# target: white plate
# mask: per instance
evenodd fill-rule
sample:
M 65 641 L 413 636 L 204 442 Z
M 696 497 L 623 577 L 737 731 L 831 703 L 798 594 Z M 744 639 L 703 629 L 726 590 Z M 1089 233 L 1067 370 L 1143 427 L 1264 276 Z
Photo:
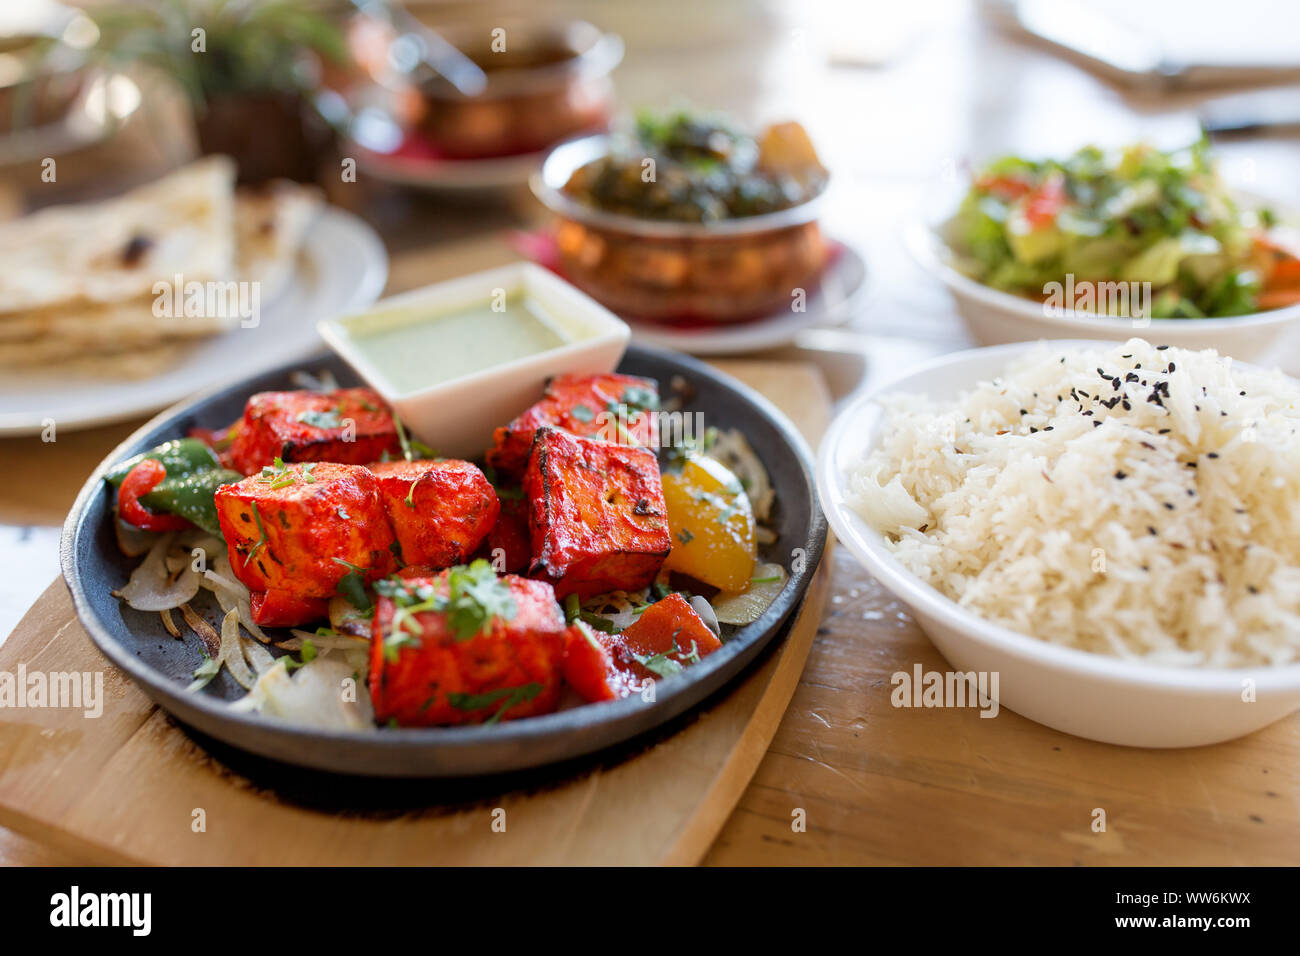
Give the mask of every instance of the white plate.
M 1300 305 L 1235 317 L 1203 319 L 1152 319 L 1138 320 L 1108 317 L 1070 309 L 1050 310 L 1038 302 L 984 285 L 951 267 L 952 253 L 939 232 L 947 219 L 930 221 L 916 220 L 905 226 L 903 241 L 921 267 L 944 283 L 953 297 L 957 310 L 979 345 L 990 345 L 1059 337 L 1121 341 L 1136 335 L 1150 341 L 1190 349 L 1213 348 L 1236 359 L 1264 365 L 1280 365 L 1289 371 L 1295 371 L 1291 347 L 1300 328 Z M 1300 212 L 1279 202 L 1236 189 L 1234 194 L 1246 207 L 1270 206 L 1289 227 L 1300 220 Z
M 883 421 L 876 399 L 888 392 L 923 394 L 940 401 L 958 398 L 959 393 L 1001 373 L 1015 356 L 1038 345 L 1030 342 L 959 352 L 926 362 L 856 401 L 835 419 L 822 442 L 818 465 L 818 487 L 824 510 L 838 539 L 886 589 L 909 608 L 923 630 L 955 670 L 999 673 L 999 705 L 1057 730 L 1102 742 L 1148 747 L 1178 747 L 1208 745 L 1249 734 L 1300 709 L 1300 664 L 1275 668 L 1219 669 L 1153 666 L 1050 644 L 986 621 L 921 581 L 896 561 L 878 534 L 846 504 L 847 472 L 878 439 Z M 1243 680 L 1254 681 L 1255 699 L 1243 701 Z M 1052 345 L 1097 347 L 1098 343 L 1066 340 Z
M 841 241 L 839 254 L 809 290 L 806 312 L 796 312 L 784 309 L 762 318 L 742 323 L 718 324 L 685 329 L 651 323 L 628 320 L 634 340 L 697 355 L 714 355 L 750 352 L 789 344 L 803 329 L 844 324 L 859 311 L 870 289 L 868 266 L 863 256 L 851 245 Z
M 309 231 L 294 279 L 272 302 L 263 304 L 260 322 L 255 328 L 239 328 L 194 342 L 175 365 L 162 375 L 140 380 L 102 378 L 69 380 L 66 374 L 34 369 L 0 375 L 0 435 L 38 434 L 51 419 L 58 430 L 74 430 L 145 415 L 224 381 L 247 376 L 319 350 L 320 342 L 315 327 L 319 319 L 364 308 L 376 300 L 387 282 L 388 260 L 384 246 L 374 231 L 357 217 L 333 207 L 326 207 Z

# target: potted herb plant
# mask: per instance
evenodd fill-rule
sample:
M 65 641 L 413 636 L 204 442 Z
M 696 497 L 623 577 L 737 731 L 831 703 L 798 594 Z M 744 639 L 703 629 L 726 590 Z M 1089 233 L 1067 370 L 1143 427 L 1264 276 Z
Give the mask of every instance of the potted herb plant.
M 240 182 L 255 183 L 282 176 L 304 182 L 314 179 L 321 152 L 329 147 L 334 133 L 314 105 L 324 67 L 343 64 L 347 57 L 345 40 L 332 11 L 338 6 L 325 0 L 151 0 L 147 3 L 123 2 L 86 9 L 100 33 L 93 55 L 118 67 L 137 63 L 168 75 L 185 93 L 192 107 L 201 152 L 229 154 L 237 160 Z

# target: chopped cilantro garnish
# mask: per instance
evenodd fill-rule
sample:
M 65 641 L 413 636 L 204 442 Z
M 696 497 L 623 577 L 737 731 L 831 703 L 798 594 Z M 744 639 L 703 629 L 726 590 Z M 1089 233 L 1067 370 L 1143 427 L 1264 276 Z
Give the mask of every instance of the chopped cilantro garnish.
M 192 676 L 195 682 L 190 689 L 195 690 L 207 685 L 219 672 L 221 667 L 220 661 L 209 657 L 205 652 L 202 663 L 194 670 Z
M 252 502 L 251 506 L 260 535 L 259 539 L 248 553 L 246 560 L 251 560 L 256 552 L 262 547 L 267 544 L 267 540 L 265 531 L 258 506 L 256 502 Z
M 658 409 L 660 404 L 658 396 L 654 390 L 638 386 L 630 386 L 624 390 L 621 400 L 632 411 L 650 411 Z
M 393 420 L 404 458 L 408 461 L 413 461 L 417 459 L 440 459 L 440 455 L 436 450 L 420 441 L 409 436 L 399 417 L 394 413 Z
M 498 578 L 490 563 L 482 558 L 467 566 L 456 566 L 448 572 L 449 591 L 447 613 L 448 622 L 459 640 L 467 640 L 482 632 L 488 631 L 496 618 L 511 620 L 517 611 L 517 606 L 508 586 Z
M 677 536 L 682 544 L 688 544 L 693 540 L 695 536 L 689 529 L 683 528 L 678 532 Z
M 469 711 L 484 709 L 502 701 L 501 707 L 489 718 L 485 721 L 485 725 L 496 723 L 509 708 L 531 700 L 544 690 L 540 683 L 533 682 L 518 687 L 510 688 L 501 688 L 479 694 L 469 694 L 453 692 L 447 695 L 449 704 L 457 709 Z
M 336 429 L 342 427 L 337 406 L 329 409 L 314 411 L 303 411 L 296 416 L 297 421 L 316 428 L 325 429 Z
M 652 655 L 632 655 L 640 664 L 663 679 L 681 672 L 684 668 L 680 663 L 669 656 L 672 651 L 665 651 Z
M 579 619 L 590 626 L 605 633 L 617 633 L 617 629 L 612 621 L 600 615 L 583 610 L 579 612 Z
M 589 423 L 594 420 L 595 414 L 589 406 L 580 403 L 572 408 L 570 414 L 577 420 L 584 423 Z
M 679 628 L 672 634 L 673 646 L 671 650 L 663 651 L 653 655 L 632 655 L 640 664 L 659 676 L 665 678 L 681 672 L 684 668 L 682 663 L 669 656 L 675 652 L 685 658 L 688 663 L 698 663 L 700 659 L 696 642 L 692 641 L 690 652 L 685 651 L 678 643 Z
M 494 620 L 511 620 L 517 611 L 517 606 L 508 586 L 498 578 L 490 563 L 484 559 L 478 559 L 468 566 L 461 565 L 448 569 L 444 586 L 416 585 L 395 577 L 376 583 L 376 591 L 393 601 L 396 606 L 392 627 L 395 632 L 407 628 L 419 634 L 419 626 L 413 620 L 414 615 L 426 611 L 442 612 L 457 641 L 465 641 L 490 630 Z
M 399 631 L 383 639 L 383 653 L 385 660 L 389 663 L 396 663 L 402 649 L 409 646 L 419 646 L 420 642 L 417 638 L 403 631 Z
M 331 559 L 335 563 L 339 564 L 348 569 L 348 573 L 341 578 L 336 587 L 337 593 L 346 599 L 357 609 L 364 612 L 372 609 L 372 603 L 365 589 L 365 583 L 367 570 L 342 559 L 336 557 Z

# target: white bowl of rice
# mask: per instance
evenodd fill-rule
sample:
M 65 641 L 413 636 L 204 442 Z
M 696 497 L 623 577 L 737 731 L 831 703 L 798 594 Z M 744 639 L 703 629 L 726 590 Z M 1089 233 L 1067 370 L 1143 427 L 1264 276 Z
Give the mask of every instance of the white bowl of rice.
M 955 670 L 998 673 L 998 704 L 1049 727 L 1091 739 L 1130 746 L 1173 747 L 1211 744 L 1251 733 L 1300 709 L 1300 382 L 1220 357 L 1131 339 L 1125 343 L 1062 341 L 1012 344 L 952 354 L 923 365 L 853 404 L 835 420 L 821 447 L 818 478 L 823 504 L 838 538 L 914 616 Z

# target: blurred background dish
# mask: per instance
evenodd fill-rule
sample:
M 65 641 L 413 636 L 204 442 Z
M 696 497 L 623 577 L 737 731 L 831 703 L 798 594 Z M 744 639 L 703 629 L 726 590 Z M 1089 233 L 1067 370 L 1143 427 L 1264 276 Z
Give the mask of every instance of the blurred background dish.
M 732 129 L 726 120 L 678 111 L 664 117 L 642 114 L 633 134 L 588 137 L 556 147 L 532 183 L 534 194 L 557 218 L 554 235 L 560 270 L 565 276 L 619 314 L 641 321 L 715 323 L 752 320 L 789 306 L 792 297 L 811 283 L 827 262 L 828 247 L 816 218 L 827 177 L 801 128 L 794 124 L 771 125 L 758 137 Z
M 374 85 L 350 90 L 354 104 L 349 126 L 350 139 L 363 149 L 365 167 L 377 176 L 402 184 L 433 189 L 494 188 L 523 184 L 554 144 L 579 134 L 605 128 L 614 105 L 611 73 L 623 57 L 622 39 L 580 19 L 528 20 L 485 18 L 477 23 L 460 23 L 436 35 L 482 69 L 483 90 L 467 94 L 442 75 L 413 67 L 409 36 L 371 16 L 354 18 L 348 34 L 353 55 Z
M 104 139 L 139 107 L 141 93 L 131 79 L 116 72 L 97 69 L 88 66 L 88 50 L 98 37 L 87 17 L 51 0 L 35 0 L 0 11 L 0 167 L 64 153 Z
M 60 44 L 55 55 L 46 56 L 48 43 L 59 39 L 77 16 L 72 10 L 52 3 L 34 1 L 30 6 L 22 5 L 22 10 L 9 10 L 0 21 L 7 31 L 0 38 L 0 133 L 8 134 L 26 128 L 47 126 L 66 118 L 84 85 L 85 51 L 68 43 Z M 73 29 L 71 35 L 77 37 L 77 31 Z
M 183 93 L 190 105 L 200 152 L 234 157 L 240 183 L 257 183 L 279 178 L 306 181 L 314 180 L 320 155 L 332 145 L 333 133 L 314 103 L 328 67 L 340 71 L 348 58 L 342 32 L 328 4 L 214 2 L 210 0 L 173 0 L 165 4 L 111 3 L 92 5 L 78 20 L 84 32 L 95 39 L 88 49 L 89 62 L 143 71 L 151 80 L 169 83 Z M 63 51 L 55 45 L 51 58 Z
M 1205 140 L 1167 152 L 1142 143 L 1108 151 L 1089 146 L 1062 160 L 1037 160 L 1008 155 L 978 168 L 954 212 L 950 204 L 930 222 L 917 219 L 905 226 L 905 242 L 919 264 L 944 283 L 977 342 L 991 345 L 1043 336 L 1124 338 L 1135 332 L 1175 346 L 1218 349 L 1241 360 L 1278 362 L 1289 358 L 1287 342 L 1300 317 L 1300 221 L 1294 208 L 1224 184 Z
M 854 247 L 830 237 L 828 265 L 808 284 L 804 301 L 786 303 L 769 315 L 748 322 L 672 324 L 634 321 L 630 323 L 636 340 L 701 356 L 748 353 L 789 345 L 806 329 L 841 326 L 861 312 L 870 293 L 872 277 L 867 262 Z
M 944 285 L 973 340 L 983 346 L 1042 338 L 1123 339 L 1134 334 L 1185 348 L 1213 348 L 1248 362 L 1277 364 L 1292 371 L 1298 370 L 1294 348 L 1300 321 L 1300 305 L 1223 318 L 1179 319 L 1125 319 L 1072 309 L 1046 308 L 1043 303 L 990 287 L 967 276 L 952 266 L 952 252 L 943 237 L 943 224 L 914 220 L 903 227 L 904 243 L 920 266 Z M 1284 222 L 1299 221 L 1296 210 L 1273 201 L 1270 205 Z
M 301 250 L 292 256 L 293 265 L 274 297 L 268 300 L 253 325 L 230 328 L 224 334 L 166 344 L 146 354 L 132 348 L 114 358 L 70 357 L 53 366 L 6 370 L 0 389 L 0 435 L 34 435 L 56 422 L 58 429 L 69 431 L 146 415 L 187 396 L 228 381 L 234 370 L 250 374 L 314 352 L 320 346 L 314 330 L 317 320 L 345 311 L 362 309 L 377 300 L 387 280 L 388 262 L 382 243 L 368 226 L 344 211 L 327 207 L 313 219 Z M 184 323 L 190 320 L 180 316 L 171 321 Z

